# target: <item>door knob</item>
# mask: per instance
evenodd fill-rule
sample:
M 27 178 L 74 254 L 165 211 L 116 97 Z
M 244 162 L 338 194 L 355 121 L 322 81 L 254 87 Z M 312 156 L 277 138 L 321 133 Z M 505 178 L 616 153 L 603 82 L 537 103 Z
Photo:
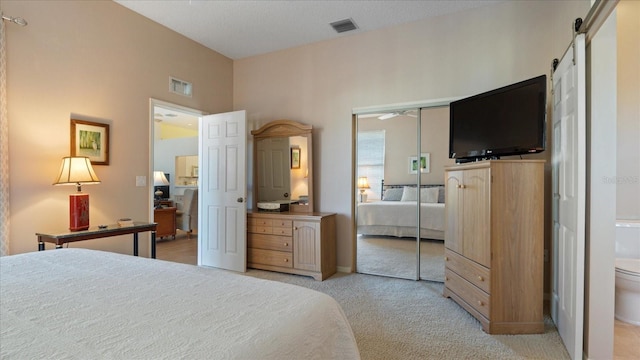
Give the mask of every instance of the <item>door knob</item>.
M 243 203 L 244 201 L 245 200 L 241 197 L 237 198 L 237 200 L 238 203 Z

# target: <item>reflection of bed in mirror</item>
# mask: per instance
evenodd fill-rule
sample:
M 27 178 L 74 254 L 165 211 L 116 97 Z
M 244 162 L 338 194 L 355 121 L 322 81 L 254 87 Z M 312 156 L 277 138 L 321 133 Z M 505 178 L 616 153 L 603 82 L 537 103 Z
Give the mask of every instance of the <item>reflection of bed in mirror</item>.
M 381 201 L 359 203 L 357 211 L 357 233 L 363 235 L 370 235 L 404 237 L 416 237 L 417 227 L 417 188 L 415 184 L 411 185 L 404 184 L 394 185 L 385 185 L 383 180 L 382 187 Z M 444 192 L 444 185 L 421 185 L 420 190 L 421 201 L 420 206 L 420 238 L 444 240 L 445 215 Z

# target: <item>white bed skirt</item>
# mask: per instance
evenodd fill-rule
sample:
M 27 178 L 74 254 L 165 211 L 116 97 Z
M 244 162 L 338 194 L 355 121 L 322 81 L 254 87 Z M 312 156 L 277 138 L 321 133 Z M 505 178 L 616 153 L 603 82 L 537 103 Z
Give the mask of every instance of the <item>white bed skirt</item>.
M 368 235 L 384 236 L 403 237 L 416 237 L 416 227 L 391 226 L 375 225 L 362 225 L 357 228 L 357 234 Z M 425 239 L 429 239 L 444 240 L 444 231 L 421 228 L 420 231 L 420 238 Z

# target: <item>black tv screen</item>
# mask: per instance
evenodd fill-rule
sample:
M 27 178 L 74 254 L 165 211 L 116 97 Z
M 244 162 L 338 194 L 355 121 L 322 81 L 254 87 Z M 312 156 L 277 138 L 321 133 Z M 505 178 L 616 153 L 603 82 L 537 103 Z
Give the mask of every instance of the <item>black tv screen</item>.
M 454 158 L 458 162 L 462 162 L 485 159 L 494 159 L 504 156 L 543 152 L 545 147 L 546 111 L 546 74 L 464 99 L 455 101 L 450 104 L 450 127 L 449 158 Z

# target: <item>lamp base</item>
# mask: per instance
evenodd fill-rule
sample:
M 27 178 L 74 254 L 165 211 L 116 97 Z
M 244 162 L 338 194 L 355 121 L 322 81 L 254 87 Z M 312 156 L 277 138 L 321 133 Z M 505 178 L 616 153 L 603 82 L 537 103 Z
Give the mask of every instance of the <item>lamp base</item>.
M 87 230 L 89 227 L 89 195 L 82 193 L 77 193 L 69 195 L 69 206 L 70 224 L 69 231 L 76 231 Z

